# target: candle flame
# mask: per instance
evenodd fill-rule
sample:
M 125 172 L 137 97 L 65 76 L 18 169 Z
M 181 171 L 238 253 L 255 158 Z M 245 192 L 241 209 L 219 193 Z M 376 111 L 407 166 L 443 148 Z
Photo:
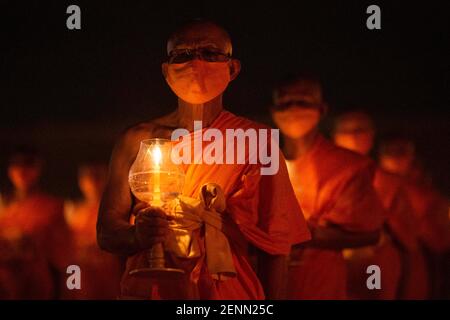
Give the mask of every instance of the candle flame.
M 159 165 L 161 164 L 162 156 L 161 150 L 159 146 L 155 146 L 152 153 L 153 161 L 156 164 L 154 165 Z

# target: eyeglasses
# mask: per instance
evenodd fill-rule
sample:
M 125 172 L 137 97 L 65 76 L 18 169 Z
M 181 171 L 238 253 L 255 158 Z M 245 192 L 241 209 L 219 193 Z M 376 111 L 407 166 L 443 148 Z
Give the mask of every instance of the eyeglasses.
M 170 53 L 168 57 L 168 64 L 179 64 L 191 61 L 196 58 L 198 58 L 201 60 L 209 62 L 225 62 L 231 60 L 231 55 L 209 49 L 181 49 L 179 50 L 175 50 Z

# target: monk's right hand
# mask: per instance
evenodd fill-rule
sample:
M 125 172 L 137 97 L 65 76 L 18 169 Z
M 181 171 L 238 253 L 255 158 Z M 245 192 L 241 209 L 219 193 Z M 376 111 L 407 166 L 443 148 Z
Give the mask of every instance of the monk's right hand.
M 167 217 L 165 213 L 162 209 L 155 207 L 146 207 L 146 208 L 139 210 L 136 215 L 135 222 L 135 228 L 136 238 L 139 245 L 142 249 L 147 249 L 154 245 L 154 244 L 164 242 L 168 231 L 168 224 Z

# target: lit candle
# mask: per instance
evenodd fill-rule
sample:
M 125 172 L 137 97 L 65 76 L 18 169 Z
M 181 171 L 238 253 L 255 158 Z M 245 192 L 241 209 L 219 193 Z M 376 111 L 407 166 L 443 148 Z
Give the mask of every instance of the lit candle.
M 160 168 L 162 157 L 161 148 L 157 145 L 155 145 L 152 152 L 152 156 L 154 164 L 154 168 L 155 172 L 154 173 L 153 198 L 152 205 L 155 206 L 160 207 L 162 206 L 161 193 L 161 189 L 160 185 L 161 181 L 160 172 Z

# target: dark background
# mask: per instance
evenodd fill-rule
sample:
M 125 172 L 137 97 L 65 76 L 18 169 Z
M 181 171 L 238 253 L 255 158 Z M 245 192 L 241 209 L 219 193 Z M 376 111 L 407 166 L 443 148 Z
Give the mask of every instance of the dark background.
M 189 19 L 201 17 L 213 19 L 230 31 L 234 44 L 233 54 L 242 61 L 242 72 L 225 93 L 225 106 L 232 112 L 262 121 L 268 121 L 267 109 L 271 101 L 271 88 L 284 74 L 305 68 L 314 70 L 322 77 L 331 111 L 323 126 L 328 131 L 332 118 L 338 113 L 355 107 L 366 109 L 374 116 L 380 136 L 395 131 L 409 135 L 416 141 L 419 153 L 436 184 L 441 190 L 450 195 L 449 145 L 450 129 L 448 116 L 450 80 L 448 43 L 450 38 L 449 11 L 444 2 L 368 1 L 277 1 L 273 3 L 240 1 L 161 1 L 93 1 L 69 1 L 2 1 L 0 133 L 1 187 L 7 184 L 4 164 L 8 152 L 18 143 L 35 143 L 48 159 L 43 183 L 46 188 L 61 196 L 77 195 L 76 176 L 77 163 L 98 159 L 107 161 L 116 136 L 130 124 L 166 113 L 176 107 L 176 100 L 161 75 L 160 64 L 165 58 L 166 39 L 176 26 Z M 69 31 L 66 27 L 66 7 L 74 3 L 81 7 L 82 30 Z M 366 7 L 374 3 L 381 7 L 382 30 L 366 29 Z

